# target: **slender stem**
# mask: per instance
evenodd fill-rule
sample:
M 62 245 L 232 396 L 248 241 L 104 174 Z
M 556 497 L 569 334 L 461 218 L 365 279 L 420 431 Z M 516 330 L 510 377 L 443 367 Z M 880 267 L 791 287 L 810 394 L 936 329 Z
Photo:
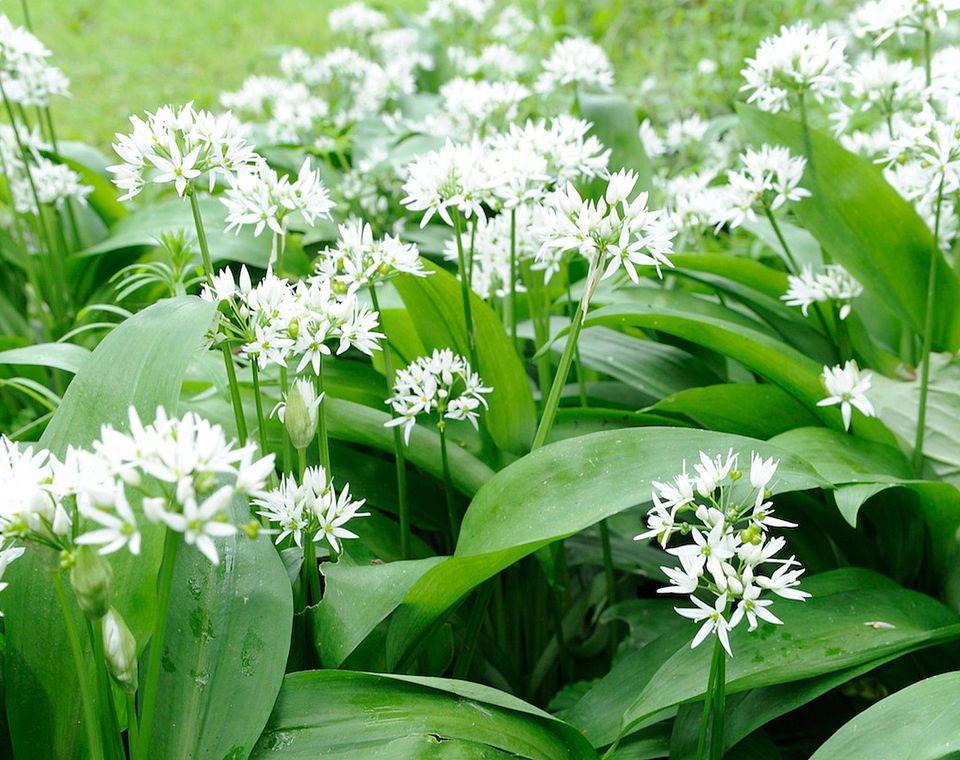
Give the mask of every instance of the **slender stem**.
M 406 466 L 402 431 L 399 426 L 393 426 L 393 437 L 398 495 L 398 510 L 400 537 L 400 550 L 402 559 L 410 559 L 410 529 Z M 385 326 L 381 317 L 381 329 L 385 335 L 383 354 L 388 389 L 392 388 L 394 383 L 394 372 L 390 354 L 389 337 Z M 373 309 L 380 314 L 380 308 L 375 287 L 372 283 L 369 288 Z M 395 411 L 391 404 L 390 409 L 391 416 L 395 417 Z
M 304 548 L 304 568 L 306 575 L 308 590 L 307 606 L 319 603 L 321 597 L 319 579 L 319 573 L 316 552 L 316 548 L 311 536 L 306 536 L 306 542 Z
M 576 345 L 574 351 L 574 363 L 576 370 L 577 382 L 579 395 L 580 405 L 584 408 L 588 407 L 588 403 L 585 374 L 580 354 L 579 345 Z M 567 291 L 567 295 L 569 310 L 575 312 L 573 305 L 573 299 L 571 293 L 568 278 Z
M 932 35 L 930 29 L 924 29 L 924 60 L 925 82 L 926 87 L 929 88 L 932 83 Z
M 801 116 L 801 121 L 805 156 L 811 167 L 813 162 L 812 153 L 812 145 L 809 127 L 806 104 L 805 94 L 804 90 L 800 90 L 798 97 Z
M 696 756 L 697 760 L 706 760 L 707 740 L 711 714 L 717 703 L 714 695 L 717 688 L 717 680 L 719 671 L 722 666 L 725 653 L 718 637 L 714 643 L 714 647 L 709 674 L 707 688 L 704 698 L 704 704 Z M 715 738 L 711 743 L 711 751 L 715 742 Z M 722 718 L 721 717 L 720 727 L 722 733 Z M 717 730 L 715 717 L 714 730 Z M 725 684 L 720 688 L 725 688 Z
M 931 353 L 934 327 L 938 265 L 940 256 L 938 241 L 945 175 L 941 175 L 939 184 L 933 236 L 933 247 L 931 252 L 928 279 L 927 298 L 923 332 L 923 339 L 920 359 L 922 363 L 919 404 L 913 459 L 914 469 L 919 476 L 922 472 L 923 460 L 923 451 Z
M 599 269 L 597 263 L 592 263 L 588 278 L 588 282 L 583 297 L 579 303 L 573 318 L 558 368 L 551 387 L 549 395 L 545 403 L 540 422 L 531 449 L 535 450 L 544 444 L 552 428 L 555 418 L 563 388 L 566 382 L 583 322 L 585 305 L 589 303 L 589 299 L 592 294 L 593 283 Z
M 509 292 L 510 317 L 509 321 L 511 338 L 515 348 L 519 351 L 517 343 L 517 263 L 516 240 L 516 208 L 512 208 L 510 214 L 510 294 Z
M 287 474 L 292 472 L 293 447 L 284 425 L 282 429 L 283 449 L 283 472 Z M 281 392 L 284 399 L 286 398 L 288 391 L 288 379 L 287 368 L 284 364 L 280 369 L 280 374 Z
M 162 566 L 158 586 L 157 612 L 150 644 L 150 651 L 145 680 L 141 689 L 141 710 L 139 732 L 140 760 L 145 760 L 149 753 L 155 707 L 157 699 L 158 684 L 163 653 L 164 642 L 169 612 L 169 605 L 177 556 L 181 541 L 181 535 L 167 528 L 165 535 Z
M 261 454 L 266 455 L 268 450 L 267 443 L 267 433 L 263 409 L 258 367 L 255 361 L 250 364 L 255 401 L 258 427 L 258 435 Z
M 717 660 L 716 675 L 713 692 L 711 749 L 710 756 L 711 760 L 722 760 L 724 748 L 725 700 L 725 674 L 726 654 L 718 639 L 715 644 Z
M 33 29 L 29 12 L 27 0 L 21 0 L 21 5 L 23 13 L 24 19 L 24 24 L 28 31 L 32 32 Z
M 238 382 L 231 352 L 226 342 L 221 342 L 220 346 L 224 360 L 239 439 L 242 444 L 247 442 L 247 431 Z M 191 187 L 188 192 L 197 236 L 205 272 L 208 282 L 212 282 L 213 272 L 212 263 L 204 225 L 195 189 Z
M 450 541 L 451 553 L 455 548 L 457 543 L 459 531 L 459 518 L 457 510 L 454 491 L 449 466 L 446 435 L 444 423 L 442 419 L 439 428 L 443 476 L 450 533 Z
M 298 466 L 302 483 L 302 477 L 307 467 L 306 451 L 305 447 L 297 450 L 298 460 Z
M 599 521 L 599 528 L 605 573 L 606 587 L 608 599 L 607 603 L 608 607 L 616 602 L 616 588 L 609 527 L 606 519 Z
M 325 403 L 326 399 L 322 395 L 324 392 L 323 363 L 321 358 L 315 379 L 315 383 L 317 398 L 322 399 L 319 404 L 318 409 L 318 416 L 317 435 L 319 458 L 320 465 L 324 468 L 328 478 L 330 477 L 330 455 L 325 410 Z
M 454 208 L 453 215 L 454 227 L 458 256 L 458 264 L 460 273 L 461 291 L 465 322 L 468 339 L 468 344 L 471 364 L 474 371 L 480 371 L 477 353 L 475 334 L 470 303 L 470 278 L 462 239 L 463 227 L 459 210 Z
M 139 739 L 137 720 L 136 702 L 134 692 L 127 692 L 126 696 L 127 716 L 127 738 L 130 758 L 134 758 L 138 757 Z
M 779 242 L 793 269 L 793 274 L 800 274 L 801 269 L 793 255 L 769 206 L 764 204 L 765 214 L 770 223 Z
M 48 105 L 39 110 L 39 117 L 38 119 L 41 123 L 46 122 L 48 132 L 53 149 L 58 157 L 62 158 L 60 151 L 51 111 Z M 72 199 L 66 198 L 66 209 L 75 245 L 78 250 L 82 247 L 82 241 L 72 201 Z
M 498 580 L 497 578 L 493 578 L 482 587 L 476 597 L 469 616 L 462 646 L 454 666 L 453 677 L 457 679 L 465 678 L 468 674 L 470 665 L 476 650 L 481 626 L 483 622 L 486 610 Z
M 80 687 L 84 725 L 87 739 L 88 751 L 92 760 L 98 760 L 103 758 L 102 740 L 95 710 L 94 696 L 88 678 L 88 671 L 85 665 L 80 641 L 74 619 L 64 589 L 59 570 L 51 573 L 51 577 L 56 595 L 61 608 Z
M 92 647 L 100 711 L 101 734 L 103 738 L 105 754 L 109 757 L 122 757 L 121 737 L 111 689 L 106 669 L 106 662 L 101 620 L 92 621 L 87 619 L 87 631 Z

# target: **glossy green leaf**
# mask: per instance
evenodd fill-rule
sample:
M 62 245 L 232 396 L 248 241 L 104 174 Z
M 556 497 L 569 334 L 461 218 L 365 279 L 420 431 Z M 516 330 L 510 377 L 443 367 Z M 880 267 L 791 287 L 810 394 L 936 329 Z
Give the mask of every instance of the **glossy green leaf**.
M 324 756 L 352 760 L 413 760 L 417 758 L 522 758 L 532 760 L 588 760 L 597 756 L 581 735 L 569 725 L 512 696 L 478 684 L 435 678 L 408 677 L 341 671 L 305 671 L 287 676 L 267 727 L 252 756 L 256 760 L 310 760 Z
M 536 416 L 530 381 L 499 318 L 485 302 L 471 292 L 471 308 L 476 334 L 480 374 L 485 384 L 494 390 L 486 397 L 490 408 L 483 416 L 483 423 L 497 446 L 503 450 L 519 454 L 529 449 L 536 426 Z M 463 313 L 460 285 L 454 276 L 425 262 L 425 268 L 433 273 L 426 277 L 400 276 L 395 283 L 426 350 L 431 351 L 437 348 L 449 348 L 469 358 L 467 335 Z
M 189 200 L 176 198 L 134 212 L 121 220 L 113 227 L 107 238 L 81 252 L 79 256 L 91 256 L 127 248 L 157 245 L 161 234 L 182 229 L 195 236 L 195 227 Z M 255 238 L 249 229 L 236 234 L 224 232 L 226 208 L 217 198 L 201 198 L 200 205 L 212 261 L 234 261 L 265 269 L 269 257 L 270 243 L 268 234 Z
M 801 586 L 813 596 L 802 603 L 778 599 L 772 609 L 785 623 L 781 626 L 764 625 L 752 634 L 741 626 L 730 635 L 734 656 L 727 661 L 727 694 L 806 679 L 931 646 L 960 637 L 960 616 L 928 596 L 899 587 L 884 576 L 861 569 L 835 570 L 804 580 Z M 709 645 L 691 649 L 689 645 L 696 628 L 690 625 L 687 636 L 666 636 L 621 660 L 569 714 L 569 720 L 586 732 L 595 746 L 603 746 L 647 724 L 681 704 L 704 697 L 711 653 Z
M 15 365 L 44 366 L 59 369 L 76 374 L 81 368 L 91 353 L 84 347 L 68 343 L 46 343 L 8 350 L 0 352 L 0 364 Z
M 269 717 L 282 682 L 290 644 L 293 610 L 291 587 L 285 567 L 267 535 L 251 541 L 243 532 L 217 542 L 221 562 L 216 566 L 192 546 L 182 546 L 176 561 L 154 720 L 156 729 L 148 753 L 149 758 L 216 760 L 247 757 Z M 232 506 L 234 522 L 243 523 L 251 518 L 242 496 Z M 146 672 L 146 651 L 140 670 Z
M 95 349 L 68 388 L 39 445 L 62 457 L 68 445 L 87 445 L 99 435 L 101 424 L 127 425 L 129 405 L 136 406 L 141 415 L 151 419 L 158 405 L 174 410 L 188 363 L 200 346 L 214 317 L 214 306 L 193 296 L 159 302 L 118 326 Z M 77 678 L 60 611 L 46 568 L 55 566 L 56 556 L 33 549 L 8 569 L 4 577 L 11 585 L 0 598 L 5 615 L 7 654 L 4 664 L 8 716 L 12 739 L 18 754 L 25 757 L 74 758 L 82 752 Z M 152 626 L 156 577 L 160 556 L 157 535 L 145 534 L 140 558 L 121 552 L 110 558 L 114 569 L 114 605 L 119 609 L 142 647 Z
M 913 760 L 937 760 L 956 757 L 960 751 L 960 734 L 956 731 L 960 720 L 960 672 L 950 672 L 915 683 L 880 701 L 855 717 L 835 733 L 813 756 L 812 760 L 877 760 L 881 758 L 909 758 Z
M 652 189 L 652 171 L 651 164 L 639 135 L 639 124 L 634 106 L 628 99 L 620 95 L 606 94 L 584 94 L 579 97 L 581 117 L 593 123 L 592 132 L 611 153 L 609 167 L 610 171 L 616 171 L 620 169 L 630 169 L 638 175 L 637 189 L 648 191 Z
M 934 244 L 933 236 L 915 210 L 884 179 L 878 166 L 845 150 L 833 138 L 811 129 L 809 135 L 812 154 L 808 160 L 803 185 L 812 193 L 810 197 L 794 205 L 799 221 L 839 263 L 843 264 L 865 287 L 918 331 L 922 330 L 927 301 L 926 294 L 930 261 L 934 257 L 938 267 L 938 309 L 934 347 L 939 350 L 956 349 L 960 344 L 960 314 L 945 305 L 956 303 L 960 297 L 960 281 Z M 769 114 L 748 106 L 738 105 L 737 110 L 748 136 L 755 141 L 784 145 L 796 155 L 805 155 L 803 126 L 785 114 Z

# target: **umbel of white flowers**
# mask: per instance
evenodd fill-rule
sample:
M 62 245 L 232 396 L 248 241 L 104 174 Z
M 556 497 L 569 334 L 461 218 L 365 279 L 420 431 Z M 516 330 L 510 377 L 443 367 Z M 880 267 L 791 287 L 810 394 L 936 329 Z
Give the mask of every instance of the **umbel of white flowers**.
M 665 550 L 673 536 L 691 537 L 694 541 L 666 550 L 680 561 L 680 567 L 660 567 L 671 583 L 658 592 L 687 596 L 693 607 L 675 608 L 678 614 L 701 624 L 690 645 L 695 648 L 711 634 L 716 635 L 724 649 L 732 656 L 728 633 L 745 620 L 751 632 L 762 622 L 783 624 L 770 608 L 773 602 L 771 595 L 793 600 L 804 600 L 809 594 L 797 588 L 804 569 L 793 556 L 785 559 L 776 556 L 784 547 L 785 539 L 769 534 L 771 528 L 796 527 L 793 523 L 774 517 L 769 488 L 780 462 L 752 453 L 748 483 L 738 469 L 738 455 L 731 450 L 725 455 L 711 457 L 702 451 L 692 474 L 688 474 L 685 461 L 679 474 L 667 482 L 653 481 L 652 506 L 647 516 L 647 531 L 636 536 L 635 540 L 655 538 Z
M 493 388 L 483 386 L 479 374 L 473 371 L 467 360 L 448 349 L 436 349 L 431 356 L 418 358 L 405 368 L 397 371 L 392 396 L 385 402 L 392 406 L 397 416 L 385 423 L 385 427 L 402 426 L 407 445 L 418 415 L 435 413 L 439 415 L 438 426 L 442 429 L 447 420 L 466 420 L 478 428 L 479 408 L 488 406 L 484 395 L 491 393 Z
M 261 491 L 274 466 L 274 454 L 259 458 L 255 445 L 239 447 L 226 439 L 223 429 L 192 413 L 174 419 L 159 407 L 154 422 L 144 425 L 134 407 L 130 407 L 126 432 L 105 425 L 90 449 L 70 447 L 62 461 L 45 450 L 35 451 L 29 447 L 21 452 L 14 443 L 0 436 L 0 487 L 6 495 L 0 508 L 0 571 L 26 548 L 44 546 L 63 553 L 70 567 L 80 547 L 94 546 L 102 556 L 124 549 L 137 556 L 141 550 L 141 522 L 160 524 L 175 532 L 215 564 L 220 560 L 215 540 L 235 534 L 239 528 L 231 521 L 228 508 L 236 493 L 251 494 Z M 131 506 L 139 499 L 142 513 Z
M 866 394 L 872 384 L 872 373 L 868 370 L 861 370 L 855 360 L 849 360 L 842 366 L 824 367 L 821 378 L 828 396 L 818 402 L 818 406 L 840 405 L 845 430 L 849 430 L 852 419 L 852 412 L 855 407 L 866 417 L 876 417 L 875 409 Z

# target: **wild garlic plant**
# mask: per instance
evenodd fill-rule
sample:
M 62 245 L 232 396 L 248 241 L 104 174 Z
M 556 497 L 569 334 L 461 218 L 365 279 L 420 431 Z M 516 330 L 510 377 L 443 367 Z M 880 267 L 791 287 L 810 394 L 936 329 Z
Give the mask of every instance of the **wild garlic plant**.
M 714 748 L 723 746 L 725 658 L 734 656 L 729 634 L 743 623 L 751 633 L 762 623 L 780 625 L 784 623 L 771 609 L 776 597 L 800 602 L 811 595 L 798 587 L 805 568 L 793 557 L 777 557 L 787 544 L 784 538 L 772 534 L 770 529 L 793 528 L 796 524 L 775 516 L 770 491 L 780 461 L 752 453 L 748 474 L 739 471 L 739 454 L 732 451 L 712 456 L 702 451 L 689 474 L 684 461 L 681 472 L 668 481 L 653 481 L 652 506 L 647 515 L 647 529 L 633 540 L 656 539 L 657 543 L 679 561 L 679 566 L 660 567 L 670 583 L 657 593 L 685 595 L 690 606 L 674 608 L 678 614 L 700 625 L 690 644 L 693 649 L 714 635 L 714 650 L 704 702 L 698 757 L 703 756 L 707 726 L 712 714 L 711 757 L 718 756 Z M 688 543 L 668 547 L 672 539 L 686 539 Z

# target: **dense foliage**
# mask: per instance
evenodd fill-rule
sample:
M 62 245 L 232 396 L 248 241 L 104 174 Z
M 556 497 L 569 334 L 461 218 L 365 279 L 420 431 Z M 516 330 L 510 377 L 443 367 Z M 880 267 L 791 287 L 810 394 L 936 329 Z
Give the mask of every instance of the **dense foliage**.
M 0 281 L 0 556 L 4 709 L 0 755 L 21 758 L 491 758 L 948 757 L 957 751 L 960 492 L 960 383 L 955 356 L 960 346 L 960 64 L 954 0 L 869 0 L 840 23 L 795 22 L 766 37 L 745 61 L 690 60 L 690 78 L 706 91 L 739 90 L 742 102 L 719 116 L 715 101 L 673 120 L 655 81 L 621 83 L 604 47 L 570 26 L 564 3 L 537 13 L 491 0 L 432 0 L 421 15 L 389 14 L 357 2 L 329 12 L 337 48 L 283 51 L 274 74 L 253 76 L 221 97 L 222 111 L 164 104 L 119 124 L 111 158 L 87 144 L 58 140 L 50 106 L 70 85 L 34 32 L 0 17 L 0 201 Z

